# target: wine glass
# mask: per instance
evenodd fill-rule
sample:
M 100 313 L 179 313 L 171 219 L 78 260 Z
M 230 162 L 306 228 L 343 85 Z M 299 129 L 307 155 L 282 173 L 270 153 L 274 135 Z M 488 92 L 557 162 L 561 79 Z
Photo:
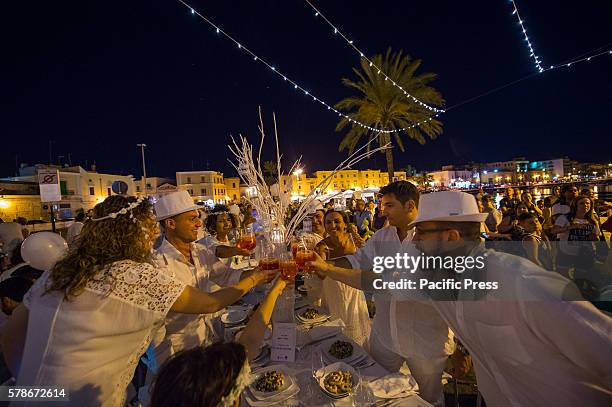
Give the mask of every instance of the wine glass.
M 295 258 L 296 263 L 300 269 L 304 271 L 304 278 L 308 280 L 311 276 L 313 271 L 306 263 L 310 261 L 314 261 L 316 259 L 314 251 L 307 248 L 303 243 L 297 247 Z
M 356 369 L 357 377 L 353 377 L 353 382 L 354 384 L 351 388 L 350 394 L 352 398 L 353 402 L 353 406 L 358 407 L 366 407 L 372 405 L 372 400 L 373 396 L 367 382 L 362 376 L 360 371 Z
M 311 375 L 313 379 L 308 387 L 310 395 L 310 398 L 314 398 L 316 393 L 317 388 L 319 387 L 320 371 L 322 371 L 325 366 L 321 350 L 316 346 L 312 348 L 310 355 L 311 363 Z
M 257 246 L 259 253 L 259 265 L 262 270 L 279 270 L 279 257 L 275 251 L 273 245 L 264 240 L 261 244 Z
M 240 229 L 240 238 L 237 245 L 238 248 L 246 250 L 251 251 L 255 249 L 257 244 L 255 234 L 252 227 L 248 226 Z M 248 263 L 249 267 L 252 267 L 251 262 L 252 255 L 248 255 Z
M 289 253 L 282 253 L 280 257 L 280 261 L 279 265 L 281 278 L 282 278 L 290 283 L 294 282 L 297 271 L 297 265 L 295 261 Z

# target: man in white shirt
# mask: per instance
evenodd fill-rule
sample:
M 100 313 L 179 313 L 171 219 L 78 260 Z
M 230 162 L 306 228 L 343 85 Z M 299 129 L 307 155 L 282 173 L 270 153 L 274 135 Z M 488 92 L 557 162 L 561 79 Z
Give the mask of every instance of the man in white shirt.
M 195 287 L 207 292 L 214 292 L 222 286 L 234 285 L 242 278 L 248 277 L 249 273 L 230 269 L 220 262 L 211 250 L 204 246 L 195 242 L 198 230 L 202 225 L 196 206 L 186 191 L 178 191 L 159 198 L 155 205 L 156 216 L 164 229 L 164 239 L 155 253 L 155 261 L 161 267 L 166 267 L 169 274 Z M 154 341 L 156 360 L 158 365 L 174 353 L 210 342 L 213 335 L 210 315 L 189 315 L 170 312 L 166 318 L 165 325 L 158 333 Z
M 413 300 L 399 301 L 384 291 L 375 291 L 373 296 L 376 307 L 376 312 L 368 345 L 369 351 L 375 360 L 388 370 L 397 372 L 405 361 L 418 384 L 421 396 L 432 404 L 440 405 L 444 403 L 441 380 L 442 373 L 449 355 L 454 351 L 452 336 L 447 325 L 424 297 L 422 301 Z M 413 231 L 409 229 L 409 224 L 416 218 L 419 193 L 414 185 L 405 181 L 397 181 L 380 189 L 383 210 L 390 225 L 379 230 L 353 255 L 334 261 L 334 266 L 320 272 L 320 276 L 332 278 L 359 289 L 371 288 L 372 268 L 376 257 L 387 256 L 394 257 L 397 253 L 414 252 L 412 241 Z M 349 268 L 366 271 L 348 270 Z
M 479 388 L 488 406 L 584 406 L 595 407 L 612 405 L 612 319 L 581 298 L 577 288 L 568 280 L 558 274 L 544 270 L 526 259 L 509 254 L 486 249 L 479 241 L 480 226 L 484 219 L 471 195 L 460 192 L 450 191 L 421 195 L 418 216 L 415 222 L 414 244 L 427 256 L 450 258 L 467 266 L 470 257 L 476 265 L 480 260 L 484 266 L 461 271 L 457 266 L 422 269 L 419 275 L 431 283 L 455 282 L 456 286 L 428 286 L 426 290 L 433 299 L 432 303 L 460 340 L 473 360 Z M 395 290 L 401 297 L 402 291 Z

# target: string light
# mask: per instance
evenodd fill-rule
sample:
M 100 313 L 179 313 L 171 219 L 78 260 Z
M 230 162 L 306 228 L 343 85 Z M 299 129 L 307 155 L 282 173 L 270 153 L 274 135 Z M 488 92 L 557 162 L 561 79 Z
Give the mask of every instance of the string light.
M 543 72 L 561 68 L 564 67 L 569 67 L 578 63 L 585 62 L 589 62 L 593 59 L 604 55 L 610 55 L 612 54 L 612 50 L 607 50 L 602 52 L 592 55 L 578 59 L 572 60 L 570 62 L 566 62 L 555 65 L 552 65 L 547 68 L 543 69 L 542 73 Z
M 374 132 L 385 133 L 398 133 L 419 127 L 422 123 L 431 122 L 432 119 L 440 116 L 440 114 L 479 99 L 496 91 L 530 78 L 543 72 L 566 67 L 583 62 L 590 62 L 594 59 L 606 55 L 612 55 L 612 48 L 592 55 L 588 55 L 605 47 L 600 47 L 577 56 L 562 63 L 539 69 L 537 73 L 532 74 L 486 92 L 477 96 L 472 97 L 438 112 L 431 117 L 420 121 L 408 127 L 389 130 L 381 128 L 376 128 L 355 120 L 330 105 L 321 99 L 309 94 L 307 90 L 294 81 L 283 74 L 273 66 L 255 54 L 249 49 L 242 44 L 240 49 L 250 55 L 254 61 L 259 62 L 291 84 L 297 90 L 301 90 L 305 96 L 311 96 L 313 100 L 324 106 L 329 110 L 353 124 Z M 197 15 L 208 24 L 214 28 L 218 34 L 223 34 L 223 36 L 237 45 L 241 44 L 227 33 L 222 30 L 210 20 L 194 9 L 183 0 L 177 0 L 189 9 L 191 13 Z M 368 60 L 372 66 L 373 62 Z
M 348 120 L 349 122 L 374 132 L 389 134 L 390 133 L 398 133 L 412 129 L 417 127 L 424 123 L 431 121 L 431 117 L 404 128 L 399 128 L 390 130 L 382 128 L 373 127 L 352 118 L 340 111 L 336 109 L 321 99 L 311 94 L 307 90 L 284 74 L 274 66 L 269 63 L 260 56 L 257 55 L 247 47 L 238 41 L 219 27 L 206 17 L 192 7 L 183 0 L 177 0 L 182 4 L 203 20 L 226 38 L 238 46 L 239 49 L 253 57 L 254 61 L 261 63 L 284 80 L 292 84 L 294 88 L 302 91 L 305 96 L 310 96 L 315 101 L 331 110 L 340 117 Z M 444 111 L 439 111 L 433 117 L 437 117 Z
M 588 52 L 575 56 L 565 61 L 555 65 L 551 65 L 542 71 L 545 72 L 561 68 L 568 67 L 568 64 L 574 65 L 583 62 L 589 62 L 593 59 L 605 55 L 612 55 L 612 49 L 608 49 L 604 51 L 594 54 L 592 53 L 608 47 L 608 45 L 588 51 Z M 466 99 L 462 101 L 447 107 L 445 112 L 449 112 L 459 107 L 473 102 L 491 94 L 529 79 L 535 76 L 539 76 L 542 72 L 538 71 L 525 76 L 489 90 L 478 95 Z
M 391 79 L 388 75 L 384 73 L 381 69 L 368 58 L 366 57 L 364 52 L 359 49 L 358 47 L 353 44 L 353 40 L 351 40 L 334 25 L 327 17 L 308 0 L 304 1 L 316 12 L 314 16 L 320 15 L 323 20 L 334 30 L 334 34 L 339 34 L 349 45 L 352 48 L 360 55 L 360 57 L 369 62 L 369 66 L 373 67 L 378 70 L 378 74 L 382 74 L 385 78 L 385 80 Z M 394 82 L 393 81 L 393 85 L 401 91 L 406 96 L 418 104 L 422 107 L 435 112 L 440 113 L 444 113 L 444 109 L 439 109 L 422 102 L 418 99 L 409 93 L 399 85 Z
M 516 6 L 515 0 L 510 0 L 513 6 L 513 10 L 512 15 L 516 15 L 518 22 L 520 26 L 526 43 L 529 50 L 529 56 L 534 59 L 535 65 L 537 69 L 541 74 L 545 69 L 541 66 L 541 62 L 542 62 L 536 53 L 530 40 L 527 34 L 527 31 L 524 25 L 524 22 L 520 16 L 517 5 Z

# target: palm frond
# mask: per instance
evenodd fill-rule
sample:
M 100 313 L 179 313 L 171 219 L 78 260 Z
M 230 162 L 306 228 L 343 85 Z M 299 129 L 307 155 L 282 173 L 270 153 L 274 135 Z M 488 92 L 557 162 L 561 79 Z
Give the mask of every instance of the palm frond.
M 400 50 L 395 52 L 389 47 L 384 54 L 374 55 L 370 60 L 389 76 L 386 81 L 384 75 L 362 58 L 359 67 L 353 68 L 355 79 L 343 78 L 342 83 L 356 93 L 336 103 L 335 107 L 343 112 L 352 120 L 377 129 L 407 129 L 388 137 L 381 137 L 382 133 L 370 130 L 350 121 L 346 118 L 341 118 L 336 127 L 336 132 L 346 131 L 339 145 L 339 151 L 346 150 L 352 152 L 364 138 L 371 142 L 374 138 L 390 140 L 399 147 L 401 151 L 405 151 L 404 137 L 414 140 L 423 145 L 427 139 L 433 140 L 443 132 L 442 123 L 434 117 L 434 112 L 425 108 L 406 95 L 393 85 L 392 81 L 422 102 L 434 106 L 443 106 L 445 101 L 440 92 L 429 84 L 437 78 L 437 74 L 430 72 L 416 73 L 422 67 L 422 60 L 412 58 Z

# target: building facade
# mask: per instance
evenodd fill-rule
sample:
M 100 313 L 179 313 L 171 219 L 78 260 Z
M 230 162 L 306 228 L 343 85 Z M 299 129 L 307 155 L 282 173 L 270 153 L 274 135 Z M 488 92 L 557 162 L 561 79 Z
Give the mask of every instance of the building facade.
M 40 199 L 38 183 L 33 182 L 21 181 L 2 180 L 0 183 L 0 218 L 6 222 L 12 221 L 18 217 L 23 217 L 29 220 L 35 219 L 40 220 L 50 217 L 43 209 Z
M 215 171 L 185 171 L 176 173 L 176 185 L 178 190 L 187 190 L 195 202 L 210 204 L 223 204 L 227 203 L 228 199 L 226 192 L 226 185 L 224 181 L 223 173 Z
M 139 196 L 145 195 L 146 196 L 152 196 L 158 198 L 168 193 L 173 192 L 177 190 L 176 184 L 176 180 L 171 178 L 155 177 L 146 177 L 146 193 L 143 187 L 143 179 L 135 180 L 136 195 Z
M 240 178 L 236 177 L 231 177 L 227 178 L 224 178 L 225 191 L 226 197 L 226 203 L 229 203 L 230 200 L 234 203 L 240 203 L 241 199 Z
M 388 184 L 388 173 L 377 170 L 343 170 L 335 173 L 327 187 L 316 192 L 323 194 L 328 194 L 337 193 L 349 190 L 358 191 L 372 188 L 376 189 Z M 315 172 L 313 177 L 308 177 L 306 174 L 299 172 L 281 177 L 282 189 L 296 198 L 307 196 L 313 190 L 317 189 L 324 179 L 332 175 L 333 171 L 329 170 L 321 170 Z M 407 180 L 406 172 L 396 171 L 394 180 Z
M 51 166 L 38 164 L 30 167 L 22 167 L 19 171 L 19 176 L 10 178 L 10 180 L 38 183 L 38 170 L 43 169 L 57 169 L 59 172 L 59 177 L 61 196 L 61 201 L 56 203 L 57 213 L 56 217 L 60 219 L 74 217 L 78 211 L 82 210 L 86 211 L 92 208 L 98 203 L 102 202 L 105 198 L 114 194 L 112 191 L 112 184 L 116 181 L 124 181 L 128 187 L 127 192 L 128 195 L 134 195 L 136 191 L 133 176 L 129 175 L 125 176 L 112 174 L 99 173 L 93 165 L 90 172 L 79 166 L 67 167 Z M 43 209 L 43 218 L 45 218 L 47 211 Z M 47 204 L 40 203 L 44 209 Z
M 475 178 L 474 172 L 466 169 L 456 169 L 452 166 L 445 166 L 439 171 L 435 171 L 427 173 L 427 177 L 430 187 L 437 188 L 465 188 L 467 184 L 474 182 Z

